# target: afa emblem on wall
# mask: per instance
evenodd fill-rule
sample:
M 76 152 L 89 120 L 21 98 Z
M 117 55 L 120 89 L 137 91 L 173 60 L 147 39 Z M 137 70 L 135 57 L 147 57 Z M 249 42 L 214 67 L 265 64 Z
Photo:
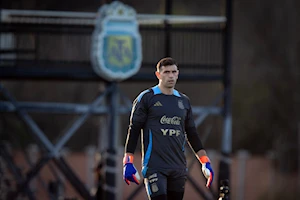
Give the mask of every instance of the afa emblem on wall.
M 92 39 L 91 60 L 94 71 L 103 78 L 109 81 L 120 81 L 131 77 L 139 71 L 142 60 L 142 56 L 141 37 L 138 28 L 138 23 L 136 17 L 136 13 L 134 9 L 118 1 L 115 1 L 109 5 L 105 5 L 100 8 L 97 14 L 95 29 L 93 33 Z

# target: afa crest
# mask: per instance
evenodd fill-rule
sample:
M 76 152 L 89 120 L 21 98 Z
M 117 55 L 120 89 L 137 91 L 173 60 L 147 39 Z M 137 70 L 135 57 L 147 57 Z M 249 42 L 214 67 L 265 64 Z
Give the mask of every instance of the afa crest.
M 96 20 L 96 27 L 93 34 L 92 41 L 91 59 L 94 71 L 103 78 L 109 81 L 120 81 L 130 77 L 136 73 L 137 73 L 140 68 L 142 56 L 141 38 L 138 29 L 138 24 L 136 18 L 136 12 L 130 7 L 125 5 L 115 0 L 113 3 L 101 7 L 98 13 L 98 16 Z

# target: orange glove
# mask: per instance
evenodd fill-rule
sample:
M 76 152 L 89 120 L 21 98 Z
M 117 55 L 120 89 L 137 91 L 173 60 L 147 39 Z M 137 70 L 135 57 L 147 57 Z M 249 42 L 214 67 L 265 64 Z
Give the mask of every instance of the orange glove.
M 202 170 L 203 174 L 207 180 L 206 187 L 209 188 L 210 188 L 211 185 L 213 181 L 214 173 L 212 168 L 210 162 L 209 158 L 207 156 L 203 156 L 199 158 L 199 160 L 202 165 Z

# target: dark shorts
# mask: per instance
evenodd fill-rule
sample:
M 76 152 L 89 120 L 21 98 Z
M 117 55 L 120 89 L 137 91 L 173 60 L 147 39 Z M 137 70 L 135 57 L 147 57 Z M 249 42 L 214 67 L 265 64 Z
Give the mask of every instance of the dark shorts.
M 153 197 L 158 195 L 167 194 L 167 191 L 185 192 L 184 191 L 185 187 L 185 183 L 187 179 L 187 169 L 169 169 L 157 170 L 151 169 L 149 168 L 144 178 L 145 185 L 148 196 Z

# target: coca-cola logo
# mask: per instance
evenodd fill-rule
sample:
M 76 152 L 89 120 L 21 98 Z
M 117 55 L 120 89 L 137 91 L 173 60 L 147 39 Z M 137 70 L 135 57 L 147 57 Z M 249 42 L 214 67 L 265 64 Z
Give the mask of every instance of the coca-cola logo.
M 180 125 L 181 118 L 177 116 L 172 117 L 168 117 L 164 115 L 160 120 L 160 123 L 163 124 L 169 124 L 176 125 Z

